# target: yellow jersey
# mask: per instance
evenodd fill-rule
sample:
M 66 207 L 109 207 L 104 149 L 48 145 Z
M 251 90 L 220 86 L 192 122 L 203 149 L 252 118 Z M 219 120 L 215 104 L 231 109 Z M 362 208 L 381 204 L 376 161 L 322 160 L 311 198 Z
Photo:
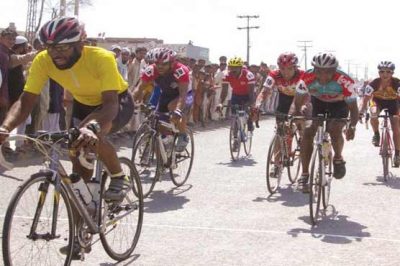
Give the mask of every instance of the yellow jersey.
M 117 91 L 119 94 L 127 90 L 128 84 L 122 77 L 118 71 L 116 61 L 113 53 L 102 48 L 98 47 L 94 47 L 84 46 L 81 57 L 71 68 L 63 70 L 58 69 L 54 64 L 47 50 L 40 52 L 35 58 L 29 70 L 29 75 L 25 86 L 24 91 L 39 95 L 46 82 L 51 78 L 71 93 L 75 100 L 83 104 L 91 106 L 96 106 L 102 104 L 102 92 L 109 91 Z

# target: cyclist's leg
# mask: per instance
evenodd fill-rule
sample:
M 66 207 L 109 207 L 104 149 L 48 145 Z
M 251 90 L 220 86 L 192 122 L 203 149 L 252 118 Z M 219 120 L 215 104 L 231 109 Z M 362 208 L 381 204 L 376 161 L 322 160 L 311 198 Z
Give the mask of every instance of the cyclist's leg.
M 344 148 L 343 128 L 345 125 L 345 121 L 332 121 L 328 123 L 327 130 L 329 132 L 331 139 L 332 147 L 334 151 L 333 163 L 334 167 L 334 171 L 333 176 L 336 178 L 340 178 L 344 177 L 345 173 L 346 173 L 345 162 L 342 156 L 343 146 Z M 347 118 L 349 111 L 347 105 L 344 101 L 339 102 L 331 103 L 328 104 L 328 110 L 330 114 L 330 118 Z
M 370 123 L 373 130 L 374 135 L 373 136 L 372 142 L 374 146 L 379 146 L 380 139 L 379 128 L 379 124 L 378 117 L 377 117 L 382 109 L 381 102 L 377 99 L 372 98 L 370 101 L 370 112 L 371 114 L 370 119 Z

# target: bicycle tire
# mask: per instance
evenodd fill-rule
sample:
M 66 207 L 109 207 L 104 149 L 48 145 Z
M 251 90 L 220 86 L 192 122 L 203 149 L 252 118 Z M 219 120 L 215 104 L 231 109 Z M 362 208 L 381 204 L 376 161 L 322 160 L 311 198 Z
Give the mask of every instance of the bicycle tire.
M 324 162 L 325 177 L 326 175 L 327 182 L 322 191 L 322 201 L 324 209 L 328 209 L 327 208 L 329 205 L 330 196 L 331 186 L 333 171 L 333 158 L 332 149 L 329 153 L 329 160 L 327 166 Z
M 3 225 L 2 246 L 4 265 L 25 265 L 29 260 L 31 265 L 36 263 L 33 262 L 34 255 L 28 252 L 38 251 L 37 256 L 41 266 L 43 261 L 48 262 L 48 265 L 70 265 L 72 256 L 74 235 L 75 230 L 72 209 L 67 192 L 63 184 L 60 185 L 60 192 L 57 197 L 54 190 L 54 184 L 48 180 L 44 173 L 39 173 L 32 176 L 19 186 L 13 196 L 7 209 Z M 38 204 L 32 204 L 32 200 L 35 196 L 29 197 L 27 204 L 35 206 L 35 214 L 39 214 L 38 209 L 39 205 L 44 206 L 49 198 L 53 199 L 52 216 L 46 215 L 44 217 L 40 215 L 49 208 L 43 207 L 37 220 L 40 229 L 39 235 L 46 237 L 43 233 L 46 222 L 51 221 L 55 211 L 54 204 L 57 203 L 57 212 L 56 225 L 57 233 L 60 233 L 59 237 L 51 240 L 41 239 L 43 240 L 28 240 L 36 244 L 39 242 L 51 246 L 46 248 L 43 244 L 37 249 L 32 248 L 25 252 L 24 251 L 28 245 L 22 245 L 19 241 L 18 247 L 17 258 L 22 260 L 20 263 L 15 261 L 12 255 L 14 249 L 13 246 L 11 231 L 13 227 L 17 227 L 18 232 L 21 236 L 21 240 L 27 240 L 30 234 L 31 226 L 28 221 L 23 222 L 29 215 L 22 215 L 22 212 L 29 212 L 18 208 L 18 204 L 24 201 L 23 197 L 25 193 L 28 193 L 30 188 L 33 188 L 33 195 L 39 195 L 39 199 Z M 68 233 L 64 234 L 65 230 L 60 229 L 60 225 L 66 220 L 68 224 Z M 59 249 L 66 244 L 68 252 L 65 256 L 60 254 Z M 66 212 L 66 217 L 61 217 L 65 219 L 60 219 L 62 207 L 60 205 L 63 201 Z M 55 250 L 57 255 L 47 259 L 43 256 L 50 256 L 49 252 Z M 53 197 L 49 197 L 49 189 L 53 188 Z M 33 223 L 34 217 L 27 219 Z M 42 191 L 46 188 L 46 183 L 48 186 L 46 192 Z M 47 234 L 51 232 L 51 225 Z M 59 261 L 52 261 L 55 257 Z M 48 252 L 41 252 L 46 249 Z M 60 246 L 56 248 L 54 245 Z M 22 220 L 22 225 L 19 223 Z
M 298 175 L 299 177 L 301 167 L 300 152 L 300 146 L 298 134 L 294 133 L 292 137 L 291 142 L 288 148 L 289 156 L 289 163 L 287 167 L 289 181 L 293 184 L 297 181 Z
M 244 135 L 246 138 L 246 139 L 241 141 L 243 141 L 244 150 L 246 155 L 249 156 L 251 152 L 252 144 L 252 136 L 253 132 L 250 132 L 248 129 L 248 125 L 247 121 L 246 121 L 242 130 L 243 130 Z
M 322 171 L 324 171 L 323 164 L 323 160 L 320 149 L 319 147 L 314 149 L 311 159 L 310 177 L 309 184 L 309 204 L 310 218 L 312 225 L 316 225 L 319 215 L 321 203 L 322 193 L 322 188 L 321 184 L 322 180 Z
M 383 177 L 384 181 L 386 181 L 388 180 L 389 170 L 389 156 L 390 158 L 388 151 L 388 141 L 387 131 L 384 131 L 382 135 L 382 142 L 381 152 L 383 171 Z
M 278 173 L 277 177 L 272 177 L 270 176 L 271 170 L 271 166 L 275 168 L 274 157 L 275 157 L 274 150 L 279 148 L 275 148 L 276 143 L 281 141 L 280 140 L 280 136 L 276 135 L 275 135 L 271 142 L 269 146 L 267 157 L 266 174 L 266 178 L 267 188 L 270 194 L 274 194 L 278 189 L 281 181 L 282 171 L 282 164 Z M 282 162 L 283 157 L 281 152 L 280 151 L 281 156 L 280 157 L 280 161 Z
M 126 260 L 133 252 L 138 242 L 141 232 L 143 221 L 144 204 L 143 199 L 143 194 L 141 188 L 140 179 L 136 170 L 129 159 L 124 157 L 120 157 L 119 160 L 124 173 L 129 176 L 132 185 L 132 193 L 127 193 L 123 201 L 119 203 L 106 203 L 101 196 L 100 207 L 99 224 L 109 223 L 109 226 L 104 229 L 106 230 L 100 233 L 100 239 L 104 249 L 109 256 L 118 261 Z M 131 226 L 134 231 L 134 234 L 127 233 L 125 229 L 119 239 L 115 240 L 115 236 L 108 240 L 107 236 L 111 233 L 120 228 Z M 133 236 L 132 240 L 126 241 L 128 243 L 128 247 L 121 250 L 117 250 L 113 247 L 111 242 L 118 241 L 117 245 L 121 248 L 121 244 L 126 237 Z M 128 222 L 120 222 L 126 219 L 129 215 L 124 213 L 120 214 L 121 211 L 131 211 L 130 213 L 137 212 L 136 223 Z M 108 178 L 107 174 L 102 180 L 101 191 L 101 195 L 104 195 L 105 186 Z M 106 215 L 102 212 L 108 213 L 111 208 L 112 213 L 108 215 L 109 221 L 104 220 Z M 133 191 L 133 187 L 136 187 L 138 195 Z M 122 219 L 117 219 L 119 214 Z M 103 211 L 107 207 L 107 212 Z
M 170 167 L 169 169 L 170 177 L 172 181 L 177 187 L 181 186 L 185 184 L 190 174 L 192 168 L 194 156 L 194 139 L 192 130 L 188 127 L 187 132 L 187 133 L 189 137 L 189 142 L 184 151 L 180 153 L 175 153 L 177 152 L 173 151 L 175 155 L 175 167 L 177 168 Z M 181 166 L 184 161 L 188 161 L 186 160 L 189 159 L 188 169 L 182 171 L 182 174 L 179 174 L 180 171 L 179 166 Z M 184 177 L 180 181 L 179 177 Z
M 131 156 L 132 160 L 133 163 L 134 153 L 134 148 L 138 139 L 138 137 L 142 135 L 144 133 L 149 131 L 149 126 L 147 122 L 146 121 L 142 123 L 134 135 L 132 139 L 132 152 Z
M 157 138 L 149 131 L 147 131 L 138 136 L 137 141 L 132 153 L 132 159 L 131 161 L 140 178 L 142 187 L 143 194 L 144 198 L 148 197 L 153 190 L 155 185 L 161 174 L 161 159 L 159 151 L 158 142 Z M 147 154 L 143 155 L 143 154 L 147 149 Z M 136 191 L 135 187 L 133 191 Z M 142 163 L 145 161 L 147 163 Z M 142 157 L 145 156 L 145 158 Z
M 229 139 L 230 145 L 230 152 L 232 160 L 234 161 L 238 160 L 240 152 L 241 143 L 240 128 L 240 123 L 238 118 L 236 118 L 232 120 L 230 130 L 230 135 Z M 234 144 L 236 138 L 237 145 L 237 149 L 235 152 L 234 148 Z M 236 130 L 236 137 L 235 134 L 235 128 Z

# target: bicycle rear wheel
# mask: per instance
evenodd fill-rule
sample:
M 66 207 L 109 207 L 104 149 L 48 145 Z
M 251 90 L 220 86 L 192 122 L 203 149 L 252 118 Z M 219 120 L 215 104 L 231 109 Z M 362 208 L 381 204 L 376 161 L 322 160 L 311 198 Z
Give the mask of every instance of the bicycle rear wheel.
M 137 172 L 128 158 L 121 157 L 119 159 L 123 171 L 129 179 L 131 184 L 131 188 L 126 195 L 122 202 L 118 202 L 106 203 L 101 196 L 100 205 L 99 224 L 106 224 L 105 231 L 100 233 L 100 239 L 105 250 L 110 257 L 118 261 L 124 260 L 128 258 L 136 247 L 141 231 L 143 220 L 143 196 L 139 177 Z M 108 187 L 109 180 L 106 173 L 102 180 L 101 195 L 103 195 L 106 187 Z M 133 187 L 137 189 L 136 193 L 134 192 Z
M 55 187 L 43 173 L 39 173 L 32 176 L 19 187 L 13 196 L 7 210 L 3 227 L 2 246 L 4 265 L 56 265 L 70 265 L 73 246 L 74 229 L 73 214 L 68 195 L 62 183 L 58 192 Z M 67 246 L 67 255 L 60 254 L 60 248 Z
M 241 143 L 240 128 L 240 123 L 238 118 L 236 118 L 232 120 L 230 130 L 230 135 L 229 139 L 230 143 L 230 152 L 232 160 L 234 161 L 238 160 L 240 152 Z
M 278 190 L 281 180 L 283 167 L 282 163 L 283 159 L 282 153 L 280 149 L 281 147 L 281 136 L 275 135 L 270 144 L 268 151 L 267 157 L 266 174 L 266 178 L 267 188 L 270 194 L 274 193 Z M 278 160 L 279 162 L 275 161 Z
M 288 151 L 289 155 L 288 176 L 289 180 L 292 184 L 295 183 L 300 173 L 301 166 L 300 149 L 299 136 L 295 132 L 291 138 L 290 143 L 287 144 Z
M 187 180 L 190 174 L 193 162 L 194 154 L 194 139 L 193 135 L 192 130 L 188 128 L 187 133 L 189 137 L 189 142 L 183 152 L 179 152 L 173 151 L 173 156 L 170 169 L 169 167 L 171 180 L 178 187 L 184 185 Z
M 143 196 L 146 198 L 152 191 L 161 173 L 161 161 L 157 139 L 150 131 L 146 131 L 139 136 L 138 135 L 136 144 L 133 150 L 132 160 L 134 168 L 136 169 L 141 181 Z
M 321 185 L 322 181 L 322 177 L 324 169 L 323 162 L 324 164 L 319 148 L 314 148 L 311 161 L 310 176 L 309 185 L 310 189 L 309 196 L 309 205 L 311 224 L 316 225 L 319 215 L 321 203 L 322 193 L 322 187 Z
M 252 146 L 252 136 L 253 132 L 250 132 L 248 129 L 248 123 L 246 122 L 243 126 L 243 132 L 246 139 L 244 140 L 242 140 L 244 148 L 245 153 L 247 156 L 250 155 L 251 150 Z
M 323 195 L 322 194 L 323 202 L 323 206 L 325 210 L 328 207 L 330 198 L 331 185 L 333 172 L 332 168 L 333 166 L 333 156 L 332 151 L 330 151 L 329 156 L 328 163 L 324 162 L 324 167 L 326 180 L 327 182 L 322 191 Z

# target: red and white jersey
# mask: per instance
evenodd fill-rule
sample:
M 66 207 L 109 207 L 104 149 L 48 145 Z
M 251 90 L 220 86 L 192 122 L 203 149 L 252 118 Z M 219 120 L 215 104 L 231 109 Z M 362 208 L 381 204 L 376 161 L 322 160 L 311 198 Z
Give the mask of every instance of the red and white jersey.
M 248 89 L 248 85 L 253 84 L 255 84 L 255 78 L 254 74 L 250 72 L 247 68 L 242 68 L 240 75 L 237 77 L 233 76 L 230 72 L 227 73 L 229 74 L 225 76 L 223 80 L 224 83 L 229 83 L 232 88 L 232 94 L 235 95 L 248 95 L 249 93 Z
M 268 90 L 273 90 L 271 89 L 276 88 L 279 92 L 288 96 L 295 96 L 296 92 L 296 86 L 304 72 L 303 70 L 297 70 L 295 75 L 292 79 L 288 81 L 284 79 L 279 70 L 274 70 L 269 73 L 265 81 L 263 86 Z
M 190 83 L 190 71 L 188 67 L 176 61 L 172 66 L 172 70 L 167 74 L 161 76 L 156 68 L 155 64 L 149 65 L 141 74 L 141 80 L 145 82 L 150 82 L 155 81 L 162 91 L 169 90 L 178 90 L 178 83 Z M 191 90 L 191 86 L 189 86 L 189 90 Z

